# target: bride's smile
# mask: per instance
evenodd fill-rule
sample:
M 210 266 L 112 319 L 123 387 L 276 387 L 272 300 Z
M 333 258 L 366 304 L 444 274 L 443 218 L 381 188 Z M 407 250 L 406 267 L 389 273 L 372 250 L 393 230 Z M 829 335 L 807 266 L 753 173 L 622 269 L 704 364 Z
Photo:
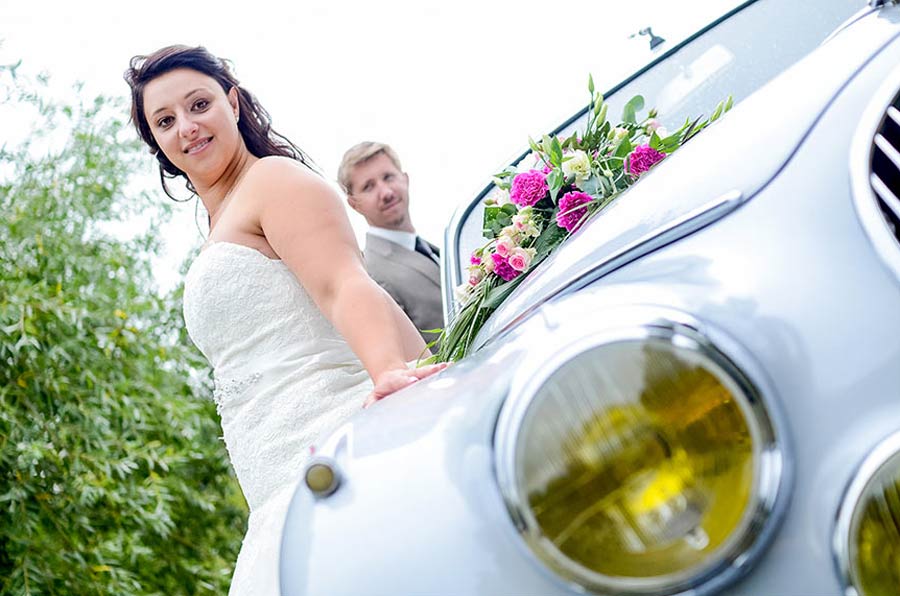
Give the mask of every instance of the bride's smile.
M 230 186 L 233 182 L 229 167 L 241 152 L 242 140 L 238 129 L 239 107 L 236 87 L 226 92 L 214 78 L 191 69 L 178 67 L 146 83 L 143 110 L 153 136 L 162 151 L 176 167 L 184 172 L 200 192 L 215 185 Z

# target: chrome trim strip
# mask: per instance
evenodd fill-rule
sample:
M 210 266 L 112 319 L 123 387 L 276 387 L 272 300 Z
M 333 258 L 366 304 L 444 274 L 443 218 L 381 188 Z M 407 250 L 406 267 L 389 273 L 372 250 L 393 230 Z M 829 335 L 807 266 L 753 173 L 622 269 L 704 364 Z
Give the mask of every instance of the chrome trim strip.
M 565 283 L 546 293 L 542 301 L 525 310 L 499 330 L 487 334 L 484 342 L 474 344 L 476 349 L 502 336 L 547 302 L 557 296 L 569 294 L 590 284 L 617 269 L 665 246 L 686 237 L 729 214 L 747 201 L 739 190 L 732 190 L 679 217 L 665 224 L 606 256 L 603 260 L 590 267 L 566 277 Z
M 896 279 L 900 282 L 900 246 L 897 239 L 890 230 L 878 204 L 877 189 L 881 195 L 887 188 L 883 185 L 874 184 L 871 168 L 875 140 L 888 115 L 888 110 L 900 91 L 900 67 L 894 69 L 872 96 L 874 98 L 863 111 L 860 121 L 851 143 L 849 159 L 849 168 L 852 200 L 865 233 L 881 262 L 889 269 Z M 890 204 L 890 200 L 885 200 L 885 204 Z M 896 117 L 890 113 L 891 119 Z
M 897 109 L 892 105 L 888 107 L 887 114 L 899 127 L 900 125 L 900 110 Z
M 881 133 L 875 134 L 874 143 L 888 158 L 899 171 L 900 169 L 900 153 Z
M 891 210 L 898 219 L 900 219 L 900 200 L 877 175 L 873 174 L 872 173 L 870 181 L 874 191 L 879 197 Z
M 838 576 L 846 596 L 859 596 L 859 592 L 851 579 L 849 551 L 851 538 L 850 531 L 852 519 L 867 484 L 890 458 L 900 451 L 900 430 L 880 441 L 864 458 L 852 475 L 845 489 L 834 521 L 832 545 L 832 553 Z
M 462 227 L 468 216 L 486 193 L 484 190 L 471 203 L 461 205 L 454 212 L 444 234 L 444 243 L 441 264 L 442 294 L 442 304 L 444 321 L 446 326 L 452 320 L 455 288 L 462 282 L 461 272 L 462 266 L 457 255 L 460 235 Z
M 613 593 L 625 595 L 689 594 L 696 596 L 716 594 L 749 571 L 771 541 L 786 512 L 793 483 L 793 458 L 785 417 L 779 408 L 775 392 L 763 370 L 742 346 L 727 336 L 685 313 L 664 307 L 634 306 L 594 317 L 569 317 L 565 326 L 580 339 L 574 341 L 558 327 L 542 341 L 526 340 L 535 347 L 522 363 L 521 370 L 530 372 L 514 378 L 508 399 L 501 408 L 495 434 L 495 469 L 498 486 L 524 551 L 545 574 L 575 591 L 602 594 Z M 666 340 L 676 348 L 694 350 L 735 389 L 736 398 L 756 436 L 756 474 L 753 498 L 748 506 L 752 512 L 741 536 L 729 545 L 706 567 L 699 570 L 690 578 L 676 578 L 671 585 L 650 587 L 645 583 L 607 577 L 582 568 L 585 573 L 578 578 L 574 564 L 568 577 L 552 569 L 530 548 L 530 539 L 541 534 L 525 497 L 519 490 L 516 475 L 516 448 L 524 419 L 540 387 L 565 363 L 585 351 L 619 341 L 644 339 Z M 583 293 L 570 299 L 576 302 L 583 299 Z
M 860 10 L 838 26 L 821 42 L 820 46 L 829 42 L 841 32 L 865 17 L 874 12 L 875 8 L 871 6 L 869 6 Z
M 447 232 L 449 232 L 449 226 L 445 233 L 445 237 L 442 256 L 439 260 L 439 278 L 441 281 L 441 294 L 443 322 L 445 327 L 449 325 L 452 305 L 453 305 L 454 289 L 458 284 L 453 284 L 451 279 L 452 275 L 451 272 L 459 268 L 458 260 L 456 256 L 456 250 L 451 250 L 448 245 Z M 451 218 L 451 226 L 453 221 Z

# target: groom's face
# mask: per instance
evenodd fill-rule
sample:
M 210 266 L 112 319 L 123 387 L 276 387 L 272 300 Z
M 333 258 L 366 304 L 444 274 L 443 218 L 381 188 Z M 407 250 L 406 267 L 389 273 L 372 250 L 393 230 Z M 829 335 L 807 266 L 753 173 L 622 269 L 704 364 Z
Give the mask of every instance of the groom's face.
M 412 231 L 409 214 L 408 175 L 397 168 L 389 157 L 382 152 L 357 165 L 351 170 L 348 200 L 351 207 L 364 216 L 370 225 L 388 229 Z

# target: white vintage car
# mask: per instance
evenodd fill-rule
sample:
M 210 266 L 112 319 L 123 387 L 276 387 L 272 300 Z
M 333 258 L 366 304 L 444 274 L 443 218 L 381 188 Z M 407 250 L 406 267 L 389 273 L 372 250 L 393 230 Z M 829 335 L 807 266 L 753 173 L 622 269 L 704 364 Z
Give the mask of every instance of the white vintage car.
M 900 595 L 900 7 L 891 2 L 761 0 L 730 4 L 721 16 L 696 33 L 656 45 L 647 64 L 624 82 L 605 86 L 611 114 L 638 91 L 674 127 L 732 93 L 737 101 L 733 110 L 651 171 L 539 266 L 494 313 L 475 340 L 475 353 L 444 372 L 368 409 L 324 441 L 302 475 L 284 527 L 280 580 L 284 596 L 385 594 L 864 595 Z M 471 248 L 481 244 L 482 205 L 490 187 L 459 210 L 447 232 L 444 268 L 449 312 Z M 579 114 L 556 132 L 578 130 Z

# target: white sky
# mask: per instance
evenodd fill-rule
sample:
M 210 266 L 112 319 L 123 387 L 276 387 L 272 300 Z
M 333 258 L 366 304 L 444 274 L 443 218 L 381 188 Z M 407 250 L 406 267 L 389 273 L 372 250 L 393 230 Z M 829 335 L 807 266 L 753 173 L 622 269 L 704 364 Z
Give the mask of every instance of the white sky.
M 600 0 L 414 2 L 410 1 L 321 0 L 317 2 L 262 0 L 238 3 L 159 0 L 155 2 L 0 0 L 0 64 L 22 60 L 25 73 L 48 72 L 57 84 L 84 81 L 86 94 L 127 94 L 122 75 L 131 56 L 174 43 L 206 46 L 215 54 L 232 60 L 241 83 L 255 94 L 273 117 L 274 127 L 304 149 L 332 179 L 345 149 L 362 140 L 386 141 L 396 149 L 410 178 L 412 220 L 418 232 L 439 245 L 455 207 L 474 196 L 498 169 L 526 147 L 528 134 L 536 137 L 551 130 L 587 103 L 587 75 L 592 72 L 599 89 L 614 83 L 629 64 L 649 58 L 647 37 L 627 38 L 639 29 L 652 24 L 655 33 L 671 40 L 709 20 L 709 11 L 723 13 L 734 0 L 613 2 Z M 193 206 L 181 207 L 167 232 L 167 256 L 156 272 L 163 288 L 175 282 L 178 264 L 201 239 L 193 222 Z M 22 132 L 27 123 L 0 112 L 0 142 Z M 351 212 L 351 220 L 360 237 L 366 223 Z

